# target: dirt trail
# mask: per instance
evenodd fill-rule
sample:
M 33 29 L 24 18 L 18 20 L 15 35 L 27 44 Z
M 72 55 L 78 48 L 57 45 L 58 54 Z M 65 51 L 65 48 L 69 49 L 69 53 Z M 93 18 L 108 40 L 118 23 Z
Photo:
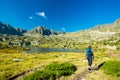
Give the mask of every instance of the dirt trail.
M 20 78 L 31 72 L 42 69 L 44 66 L 45 65 L 41 66 L 38 66 L 40 67 L 30 69 L 20 73 L 15 75 L 15 76 L 12 77 L 7 80 L 19 80 L 19 78 Z
M 76 75 L 77 76 L 73 79 L 76 80 L 81 80 L 86 77 L 87 73 L 88 75 L 88 70 L 87 69 L 82 72 Z
M 86 68 L 84 71 L 80 73 L 75 76 L 74 80 L 84 80 L 88 73 L 90 73 Z M 106 62 L 103 62 L 97 65 L 92 67 L 91 72 L 96 71 L 94 70 L 99 70 L 99 68 Z

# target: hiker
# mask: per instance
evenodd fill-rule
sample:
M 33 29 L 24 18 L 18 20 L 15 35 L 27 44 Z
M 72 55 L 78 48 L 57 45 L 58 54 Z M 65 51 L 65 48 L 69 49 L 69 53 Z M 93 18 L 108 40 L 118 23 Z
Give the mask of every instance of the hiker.
M 90 43 L 86 49 L 86 57 L 88 61 L 88 69 L 90 72 L 91 68 L 92 62 L 94 58 L 94 55 L 92 51 L 92 50 Z

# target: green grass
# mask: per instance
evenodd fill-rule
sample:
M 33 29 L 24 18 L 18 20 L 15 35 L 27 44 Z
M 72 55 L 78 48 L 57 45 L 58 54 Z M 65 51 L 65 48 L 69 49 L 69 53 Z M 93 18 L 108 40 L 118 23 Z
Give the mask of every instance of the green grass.
M 12 49 L 3 49 L 1 50 L 0 51 L 0 56 L 1 54 L 0 59 L 0 79 L 5 80 L 13 76 L 22 72 L 26 70 L 28 70 L 32 68 L 35 68 L 41 66 L 45 66 L 51 63 L 56 62 L 68 62 L 70 61 L 76 65 L 77 65 L 81 62 L 78 62 L 84 58 L 84 57 L 81 56 L 84 56 L 83 54 L 77 53 L 68 53 L 54 52 L 48 53 L 32 54 L 28 54 L 26 55 L 22 53 Z M 20 62 L 14 62 L 13 59 L 22 59 L 22 61 Z M 79 57 L 83 57 L 81 58 Z M 79 61 L 76 61 L 77 60 Z
M 115 60 L 113 61 L 114 60 L 105 62 L 105 64 L 100 68 L 104 70 L 103 71 L 107 74 L 114 76 L 120 77 L 120 61 Z

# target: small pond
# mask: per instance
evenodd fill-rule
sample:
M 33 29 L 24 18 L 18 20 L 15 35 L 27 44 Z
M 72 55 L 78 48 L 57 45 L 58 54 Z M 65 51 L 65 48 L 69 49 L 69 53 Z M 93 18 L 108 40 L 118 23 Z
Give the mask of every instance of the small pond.
M 55 48 L 43 48 L 35 47 L 31 47 L 30 50 L 24 51 L 24 53 L 35 53 L 48 52 L 79 52 L 77 53 L 81 52 L 84 52 L 84 50 L 72 49 L 67 49 Z

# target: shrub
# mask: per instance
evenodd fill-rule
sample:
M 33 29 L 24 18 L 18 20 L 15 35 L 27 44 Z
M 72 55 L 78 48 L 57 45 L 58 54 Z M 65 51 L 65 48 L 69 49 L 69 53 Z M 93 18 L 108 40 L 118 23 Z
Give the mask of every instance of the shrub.
M 56 75 L 57 76 L 68 76 L 72 74 L 77 70 L 76 66 L 70 63 L 66 63 L 68 62 L 64 63 L 60 63 L 62 64 L 58 63 L 54 63 L 47 66 L 46 66 L 45 70 L 49 70 L 54 72 Z
M 44 70 L 37 71 L 29 75 L 24 77 L 24 80 L 56 80 L 56 78 L 58 78 L 62 76 L 68 76 L 72 74 L 77 70 L 76 66 L 70 63 L 53 63 L 51 64 L 47 66 L 46 66 Z
M 103 71 L 107 74 L 108 74 L 119 77 L 120 75 L 120 61 L 109 61 L 105 62 L 103 66 L 100 68 L 104 70 Z

